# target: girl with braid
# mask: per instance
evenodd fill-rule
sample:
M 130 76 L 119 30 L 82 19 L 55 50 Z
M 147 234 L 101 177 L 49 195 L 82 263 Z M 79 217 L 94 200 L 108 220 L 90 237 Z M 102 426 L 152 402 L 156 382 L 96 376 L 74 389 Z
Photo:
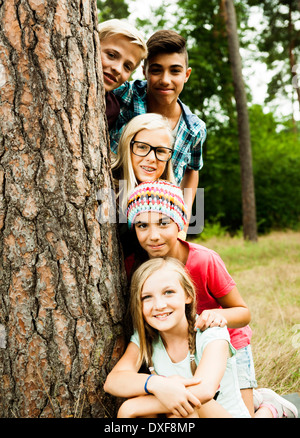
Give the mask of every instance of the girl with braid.
M 134 229 L 139 243 L 137 251 L 125 260 L 128 277 L 145 261 L 159 258 L 172 257 L 183 264 L 194 284 L 196 293 L 196 311 L 199 315 L 194 326 L 198 329 L 196 337 L 196 346 L 198 351 L 198 338 L 202 339 L 220 332 L 221 327 L 229 333 L 230 351 L 234 348 L 234 358 L 237 366 L 238 386 L 240 390 L 240 396 L 235 395 L 238 406 L 241 396 L 251 416 L 257 418 L 293 418 L 299 416 L 296 407 L 291 403 L 271 390 L 265 388 L 255 389 L 256 384 L 253 360 L 251 350 L 251 330 L 248 324 L 250 320 L 250 311 L 241 296 L 234 281 L 228 272 L 220 256 L 215 252 L 198 244 L 185 241 L 179 238 L 179 232 L 183 229 L 186 222 L 187 211 L 180 188 L 166 181 L 160 180 L 140 184 L 134 189 L 129 198 L 127 212 L 127 219 L 129 228 Z M 239 407 L 237 412 L 228 407 L 226 394 L 221 387 L 217 401 L 234 416 L 240 416 Z M 194 388 L 204 389 L 204 384 L 211 382 L 210 377 L 205 376 L 201 385 L 194 385 L 187 388 L 191 393 Z M 212 364 L 211 368 L 211 378 L 217 379 L 219 375 Z M 200 399 L 202 407 L 196 411 L 203 414 L 203 407 L 209 406 Z M 178 352 L 184 351 L 181 342 L 177 342 Z M 157 287 L 161 287 L 161 281 L 158 275 L 157 280 Z M 160 369 L 157 374 L 165 374 L 164 369 Z M 167 318 L 169 311 L 161 312 Z M 231 391 L 235 394 L 235 381 Z M 156 383 L 151 377 L 150 384 Z M 204 376 L 201 367 L 200 377 Z M 160 337 L 164 341 L 164 334 Z M 210 344 L 217 346 L 217 342 Z M 173 351 L 169 363 L 173 358 Z M 202 359 L 198 366 L 202 366 Z M 186 319 L 190 321 L 188 314 Z M 195 376 L 198 375 L 198 367 Z M 167 347 L 166 352 L 170 353 Z
M 108 376 L 104 388 L 110 394 L 127 399 L 118 412 L 118 418 L 153 417 L 159 414 L 164 414 L 168 417 L 202 418 L 235 417 L 249 418 L 250 415 L 242 400 L 239 389 L 235 359 L 235 349 L 231 346 L 228 330 L 224 327 L 212 327 L 204 331 L 194 330 L 195 322 L 195 292 L 192 280 L 181 262 L 172 258 L 154 258 L 142 264 L 133 275 L 131 285 L 130 308 L 135 331 L 124 354 Z M 148 366 L 150 374 L 139 372 L 142 365 Z

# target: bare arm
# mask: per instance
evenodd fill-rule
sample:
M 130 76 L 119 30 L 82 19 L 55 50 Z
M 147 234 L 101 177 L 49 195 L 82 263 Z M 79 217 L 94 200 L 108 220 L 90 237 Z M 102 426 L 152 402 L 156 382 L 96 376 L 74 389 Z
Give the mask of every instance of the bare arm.
M 130 342 L 123 356 L 109 374 L 104 385 L 104 390 L 117 397 L 130 398 L 145 395 L 145 384 L 149 374 L 138 373 L 137 362 L 139 352 L 139 348 L 134 343 Z M 180 415 L 185 416 L 193 411 L 195 406 L 200 406 L 198 398 L 191 393 L 186 387 L 199 382 L 198 378 L 186 379 L 184 383 L 181 381 L 173 382 L 166 378 L 154 374 L 147 382 L 147 390 L 151 393 L 165 406 L 165 411 L 169 410 L 175 415 Z
M 197 377 L 201 376 L 201 383 L 189 386 L 189 391 L 195 395 L 201 402 L 201 407 L 200 405 L 194 410 L 190 410 L 189 414 L 195 416 L 217 418 L 230 417 L 230 414 L 220 405 L 216 402 L 213 398 L 218 388 L 226 368 L 227 359 L 229 355 L 229 348 L 227 340 L 217 340 L 209 343 L 205 349 L 195 374 Z M 152 395 L 148 396 L 141 396 L 129 399 L 123 403 L 118 414 L 118 418 L 133 418 L 147 416 L 154 416 L 161 413 L 168 414 L 174 414 L 174 411 L 169 406 L 162 403 L 157 397 Z M 179 376 L 170 376 L 164 380 L 175 386 L 176 382 L 186 382 L 189 380 Z M 159 380 L 153 380 L 149 387 L 154 393 L 156 390 L 156 386 L 160 384 Z M 181 416 L 187 417 L 187 411 L 182 416 L 178 410 L 175 416 L 179 417 Z
M 228 358 L 230 354 L 229 349 L 229 345 L 227 341 L 222 339 L 218 339 L 210 342 L 205 348 L 199 364 L 195 373 L 195 377 L 201 378 L 201 384 L 190 386 L 189 389 L 200 401 L 203 404 L 213 399 L 218 389 L 223 376 L 225 372 Z
M 196 322 L 195 327 L 203 331 L 204 330 L 209 327 L 220 326 L 226 325 L 230 328 L 237 328 L 246 326 L 250 322 L 251 316 L 250 312 L 245 302 L 241 296 L 236 286 L 228 293 L 228 294 L 222 297 L 217 299 L 220 304 L 223 308 L 220 308 L 205 310 L 198 318 Z
M 136 344 L 130 342 L 124 354 L 107 377 L 104 387 L 105 391 L 115 396 L 127 398 L 145 394 L 143 387 L 148 376 L 148 374 L 138 373 L 138 368 L 137 366 L 139 353 L 139 349 Z
M 151 416 L 155 416 L 159 414 L 166 414 L 170 413 L 168 408 L 159 401 L 155 396 L 151 395 L 144 396 L 140 396 L 128 399 L 123 403 L 118 412 L 118 418 L 133 418 Z

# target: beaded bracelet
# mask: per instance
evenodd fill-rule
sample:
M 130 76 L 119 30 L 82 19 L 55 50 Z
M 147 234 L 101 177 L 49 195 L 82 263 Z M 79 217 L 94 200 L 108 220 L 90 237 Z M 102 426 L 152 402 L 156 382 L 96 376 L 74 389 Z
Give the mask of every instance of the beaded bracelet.
M 144 386 L 144 391 L 149 395 L 150 395 L 152 394 L 148 391 L 147 386 L 149 380 L 153 375 L 154 374 L 150 374 L 147 378 Z

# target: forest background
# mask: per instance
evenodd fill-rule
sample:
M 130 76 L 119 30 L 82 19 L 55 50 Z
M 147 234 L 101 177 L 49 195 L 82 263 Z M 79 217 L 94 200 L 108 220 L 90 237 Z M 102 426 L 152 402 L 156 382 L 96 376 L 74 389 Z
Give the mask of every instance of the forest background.
M 300 8 L 298 0 L 269 0 L 262 2 L 256 0 L 234 1 L 237 17 L 238 29 L 249 112 L 258 233 L 263 234 L 275 229 L 299 229 L 300 205 L 300 144 L 299 140 L 300 106 L 300 97 L 297 73 L 297 61 L 300 57 Z M 219 0 L 179 0 L 155 2 L 154 6 L 139 8 L 139 2 L 119 0 L 97 0 L 101 12 L 100 21 L 114 17 L 128 19 L 144 32 L 146 38 L 160 28 L 173 28 L 188 40 L 189 62 L 193 72 L 181 95 L 181 99 L 207 124 L 208 135 L 203 149 L 204 165 L 199 175 L 199 187 L 203 187 L 205 192 L 205 226 L 203 236 L 211 231 L 221 233 L 226 230 L 233 235 L 240 232 L 242 225 L 242 209 L 237 117 L 232 77 L 229 60 L 228 45 L 221 13 Z M 266 74 L 262 79 L 266 84 L 265 97 L 262 102 L 263 87 L 255 93 L 252 77 L 264 65 Z M 146 19 L 144 10 L 151 12 Z M 260 103 L 255 103 L 259 92 Z M 142 10 L 143 16 L 138 18 Z

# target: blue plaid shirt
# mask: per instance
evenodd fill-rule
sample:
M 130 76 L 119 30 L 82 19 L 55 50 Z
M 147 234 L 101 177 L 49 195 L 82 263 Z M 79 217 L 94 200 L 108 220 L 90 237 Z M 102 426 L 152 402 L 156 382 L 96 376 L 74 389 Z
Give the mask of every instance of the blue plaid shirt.
M 178 185 L 179 185 L 184 175 L 186 168 L 192 169 L 197 171 L 201 169 L 203 165 L 202 150 L 202 146 L 206 138 L 206 127 L 205 123 L 189 110 L 189 108 L 178 99 L 180 105 L 182 110 L 182 115 L 178 129 L 173 149 L 172 161 L 174 174 Z M 112 152 L 116 153 L 120 136 L 123 128 L 133 117 L 147 112 L 147 102 L 146 98 L 147 88 L 147 81 L 136 80 L 132 82 L 126 82 L 120 87 L 113 91 L 120 103 L 120 114 L 114 126 L 110 131 L 110 144 Z

